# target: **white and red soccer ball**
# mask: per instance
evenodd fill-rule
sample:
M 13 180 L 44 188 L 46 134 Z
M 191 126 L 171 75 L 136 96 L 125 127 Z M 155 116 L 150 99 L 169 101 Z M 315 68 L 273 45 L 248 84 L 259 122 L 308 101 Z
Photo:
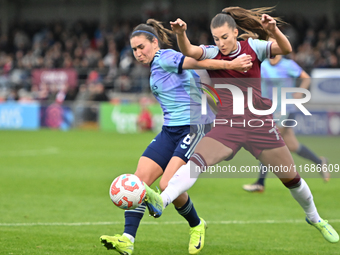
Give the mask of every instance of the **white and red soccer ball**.
M 146 191 L 143 183 L 136 175 L 130 174 L 124 174 L 117 177 L 112 183 L 110 187 L 110 197 L 113 203 L 118 207 L 122 209 L 128 210 L 136 208 L 142 204 L 144 200 Z

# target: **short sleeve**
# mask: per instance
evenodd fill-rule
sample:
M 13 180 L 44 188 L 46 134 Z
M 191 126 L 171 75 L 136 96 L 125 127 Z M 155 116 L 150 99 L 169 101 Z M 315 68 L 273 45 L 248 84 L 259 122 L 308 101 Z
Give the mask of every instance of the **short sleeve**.
M 257 56 L 257 57 L 261 62 L 265 60 L 266 58 L 270 58 L 271 56 L 271 55 L 270 51 L 272 42 L 271 41 L 267 41 L 255 39 L 250 38 L 249 37 L 248 42 L 251 47 L 255 52 Z
M 165 50 L 167 51 L 163 51 L 161 55 L 159 60 L 159 64 L 165 71 L 173 73 L 177 73 L 181 74 L 182 73 L 182 69 L 183 63 L 185 57 L 182 53 L 172 50 Z
M 219 50 L 217 46 L 213 45 L 202 45 L 198 46 L 201 47 L 203 51 L 202 55 L 199 60 L 210 59 L 212 59 L 216 57 L 219 52 Z
M 296 78 L 300 77 L 301 73 L 302 73 L 302 69 L 295 61 L 291 60 L 289 60 L 289 65 L 287 67 L 288 72 L 289 76 Z

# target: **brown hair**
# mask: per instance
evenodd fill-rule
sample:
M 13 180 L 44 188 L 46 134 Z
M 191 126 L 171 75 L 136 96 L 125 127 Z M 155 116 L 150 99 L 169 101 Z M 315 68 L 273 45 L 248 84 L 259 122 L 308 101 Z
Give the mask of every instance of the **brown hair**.
M 166 44 L 164 45 L 172 46 L 170 36 L 174 33 L 170 30 L 163 27 L 162 22 L 160 22 L 154 19 L 148 19 L 146 23 L 147 24 L 140 24 L 134 28 L 131 34 L 130 39 L 134 37 L 134 36 L 138 36 L 142 34 L 151 42 L 153 41 L 155 36 L 158 39 L 160 48 L 162 45 L 160 44 Z
M 268 40 L 269 37 L 272 37 L 270 32 L 264 29 L 261 24 L 261 20 L 262 14 L 269 13 L 273 11 L 275 7 L 268 7 L 256 8 L 248 10 L 240 7 L 230 7 L 222 9 L 222 13 L 217 14 L 211 21 L 211 28 L 215 28 L 223 26 L 226 22 L 231 29 L 238 28 L 246 32 L 239 37 L 245 40 L 250 37 L 257 39 Z M 276 20 L 277 24 L 278 25 L 286 23 L 280 19 L 277 17 L 272 17 Z

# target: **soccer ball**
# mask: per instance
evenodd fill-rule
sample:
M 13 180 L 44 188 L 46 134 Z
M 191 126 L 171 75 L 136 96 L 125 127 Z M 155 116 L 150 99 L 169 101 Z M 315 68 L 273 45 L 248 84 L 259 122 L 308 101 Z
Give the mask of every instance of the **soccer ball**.
M 136 208 L 142 204 L 144 200 L 146 191 L 143 183 L 136 175 L 130 174 L 124 174 L 117 177 L 112 183 L 110 187 L 110 197 L 113 203 L 118 207 L 122 209 L 128 210 Z

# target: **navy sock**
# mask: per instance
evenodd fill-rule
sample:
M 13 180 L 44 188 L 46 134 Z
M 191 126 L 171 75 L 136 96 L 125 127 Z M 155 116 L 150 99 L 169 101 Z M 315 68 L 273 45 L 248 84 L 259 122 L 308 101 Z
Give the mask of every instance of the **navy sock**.
M 175 207 L 179 214 L 183 216 L 188 222 L 190 226 L 190 227 L 194 227 L 200 224 L 200 219 L 198 216 L 190 197 L 189 196 L 187 201 L 182 207 L 178 208 Z
M 267 174 L 268 172 L 268 171 L 266 168 L 265 170 L 262 163 L 260 163 L 260 174 L 258 180 L 255 182 L 258 184 L 264 186 L 264 182 Z
M 142 203 L 140 206 L 133 210 L 126 210 L 125 213 L 125 224 L 124 233 L 130 234 L 131 236 L 135 237 L 136 235 L 137 230 L 139 226 L 139 224 L 144 214 L 146 207 L 145 203 Z
M 310 160 L 316 164 L 322 164 L 322 162 L 320 158 L 313 152 L 310 150 L 305 146 L 301 144 L 300 145 L 297 151 L 296 152 L 298 155 L 302 157 Z

